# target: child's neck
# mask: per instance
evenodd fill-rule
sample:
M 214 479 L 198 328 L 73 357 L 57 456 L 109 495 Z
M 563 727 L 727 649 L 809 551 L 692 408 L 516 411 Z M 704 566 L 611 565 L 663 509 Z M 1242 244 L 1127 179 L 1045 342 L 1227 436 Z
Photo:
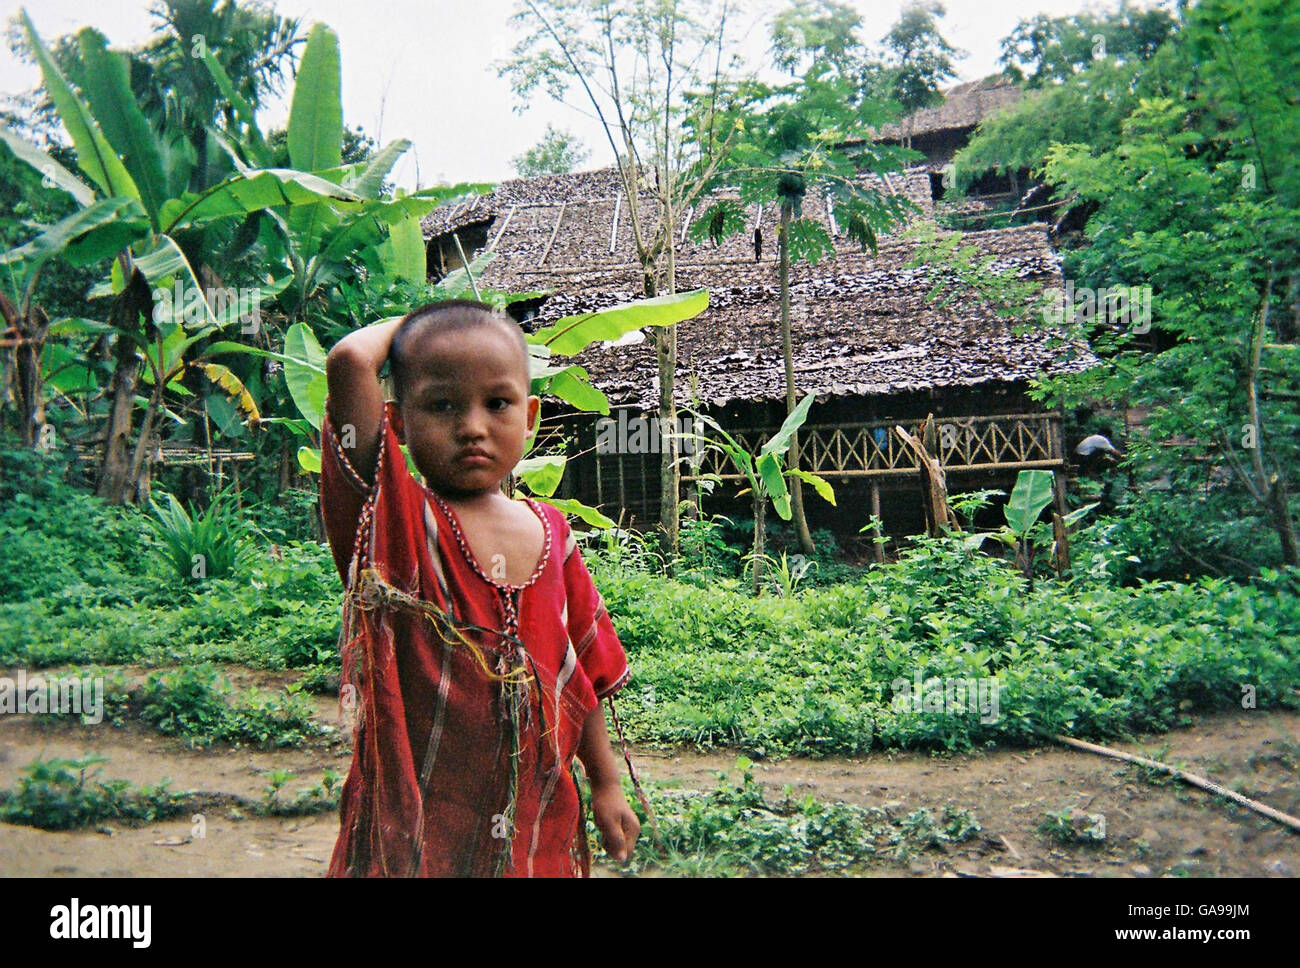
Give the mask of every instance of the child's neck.
M 440 498 L 459 512 L 467 511 L 472 513 L 487 511 L 499 502 L 510 500 L 497 485 L 478 492 L 437 492 Z

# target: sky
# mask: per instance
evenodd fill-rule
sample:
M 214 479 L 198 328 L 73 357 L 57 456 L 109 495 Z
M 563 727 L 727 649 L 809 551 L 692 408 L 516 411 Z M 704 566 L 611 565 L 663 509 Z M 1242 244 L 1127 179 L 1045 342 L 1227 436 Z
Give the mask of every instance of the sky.
M 548 123 L 575 133 L 592 152 L 586 168 L 612 164 L 612 153 L 599 125 L 586 113 L 538 95 L 522 114 L 506 80 L 498 77 L 495 65 L 507 58 L 518 37 L 509 21 L 517 0 L 278 0 L 274 8 L 283 15 L 328 24 L 340 38 L 344 119 L 349 126 L 359 125 L 380 144 L 403 137 L 414 144 L 394 169 L 394 182 L 409 189 L 447 182 L 499 180 L 513 176 L 511 159 L 539 141 Z M 1072 15 L 1099 5 L 1081 0 L 947 0 L 940 33 L 967 56 L 955 62 L 959 81 L 974 80 L 999 70 L 1000 42 L 1020 20 L 1042 12 L 1053 16 Z M 0 17 L 7 25 L 24 5 L 44 41 L 92 25 L 105 34 L 113 47 L 136 47 L 148 37 L 153 21 L 148 0 L 29 0 L 25 3 L 0 0 Z M 889 30 L 906 0 L 855 0 L 863 21 L 862 37 L 873 44 Z M 747 55 L 760 63 L 767 48 L 763 14 L 780 5 L 770 1 L 746 4 L 741 30 Z M 0 94 L 16 94 L 38 86 L 39 70 L 16 59 L 6 47 L 0 52 Z M 285 123 L 289 109 L 287 93 L 280 103 L 268 104 L 258 116 L 263 132 Z

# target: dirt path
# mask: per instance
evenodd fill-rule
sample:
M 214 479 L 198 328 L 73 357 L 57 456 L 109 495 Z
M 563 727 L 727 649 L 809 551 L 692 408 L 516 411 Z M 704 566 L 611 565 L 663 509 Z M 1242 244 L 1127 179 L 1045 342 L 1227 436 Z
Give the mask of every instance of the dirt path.
M 904 867 L 882 859 L 869 870 L 880 875 L 1123 876 L 1295 876 L 1300 873 L 1300 834 L 1182 784 L 1148 783 L 1137 767 L 1075 751 L 1047 747 L 942 757 L 911 753 L 874 754 L 868 757 L 759 762 L 751 769 L 775 799 L 788 784 L 795 793 L 907 813 L 924 806 L 937 813 L 949 804 L 971 810 L 985 829 L 976 839 L 944 853 L 928 852 Z M 92 752 L 109 758 L 102 775 L 148 785 L 169 777 L 173 788 L 208 794 L 200 838 L 191 816 L 134 827 L 118 823 L 66 834 L 0 824 L 0 874 L 32 876 L 319 876 L 324 872 L 337 831 L 336 814 L 289 818 L 259 817 L 237 803 L 264 797 L 268 770 L 294 771 L 283 798 L 320 781 L 325 768 L 345 774 L 350 756 L 345 742 L 333 742 L 286 750 L 194 749 L 139 725 L 84 727 L 47 717 L 0 716 L 0 789 L 15 786 L 23 766 L 40 757 L 79 758 Z M 1198 719 L 1192 727 L 1118 747 L 1148 754 L 1168 744 L 1167 758 L 1287 813 L 1300 814 L 1300 712 L 1247 711 Z M 633 751 L 644 778 L 701 790 L 713 787 L 719 771 L 734 771 L 735 754 L 643 749 Z M 1071 807 L 1105 816 L 1106 838 L 1100 845 L 1063 845 L 1036 831 L 1047 812 Z M 274 677 L 233 670 L 230 677 L 271 686 Z M 321 721 L 334 723 L 332 699 L 315 704 Z

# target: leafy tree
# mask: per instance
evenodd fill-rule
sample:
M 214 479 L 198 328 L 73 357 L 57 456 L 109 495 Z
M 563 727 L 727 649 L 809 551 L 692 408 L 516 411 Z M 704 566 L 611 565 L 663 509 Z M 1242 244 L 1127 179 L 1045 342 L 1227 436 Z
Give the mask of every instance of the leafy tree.
M 1071 255 L 1066 271 L 1080 281 L 1152 286 L 1155 325 L 1174 344 L 1160 353 L 1132 346 L 1130 333 L 1118 331 L 1099 343 L 1109 357 L 1109 368 L 1074 382 L 1075 391 L 1150 407 L 1143 434 L 1130 439 L 1129 460 L 1153 475 L 1166 477 L 1176 492 L 1195 494 L 1205 474 L 1186 447 L 1167 447 L 1169 441 L 1185 440 L 1210 463 L 1227 467 L 1231 477 L 1216 486 L 1232 487 L 1270 519 L 1286 563 L 1300 564 L 1289 485 L 1300 468 L 1300 355 L 1286 335 L 1281 280 L 1296 271 L 1292 240 L 1300 227 L 1300 212 L 1259 191 L 1243 189 L 1242 162 L 1235 159 L 1209 164 L 1194 156 L 1199 136 L 1187 130 L 1186 107 L 1165 99 L 1144 103 L 1125 124 L 1125 139 L 1115 150 L 1092 159 L 1083 149 L 1059 145 L 1048 158 L 1047 177 L 1098 207 L 1086 228 L 1091 245 Z
M 626 215 L 641 270 L 645 297 L 676 292 L 676 255 L 679 231 L 686 212 L 699 198 L 728 144 L 705 118 L 720 110 L 719 95 L 734 65 L 729 27 L 734 8 L 731 0 L 659 0 L 653 4 L 631 0 L 522 0 L 513 19 L 526 33 L 501 69 L 522 104 L 540 91 L 561 103 L 573 88 L 601 122 L 622 184 Z M 679 460 L 675 438 L 663 448 L 660 471 L 661 541 L 670 562 L 677 549 L 679 502 Z M 672 326 L 654 330 L 659 380 L 658 418 L 663 426 L 676 426 L 676 329 Z M 658 219 L 647 219 L 639 200 L 644 190 L 653 191 Z
M 405 146 L 395 143 L 369 163 L 342 167 L 337 44 L 324 26 L 314 29 L 295 90 L 287 139 L 290 159 L 300 170 L 270 167 L 271 153 L 252 121 L 253 110 L 209 48 L 199 58 L 224 96 L 228 96 L 247 142 L 242 149 L 215 127 L 209 132 L 234 172 L 197 192 L 188 190 L 198 166 L 198 152 L 185 150 L 184 123 L 146 117 L 131 86 L 132 55 L 108 51 L 106 39 L 89 28 L 78 33 L 86 90 L 72 86 L 24 17 L 29 40 L 58 113 L 73 139 L 79 166 L 95 185 L 95 191 L 36 147 L 5 134 L 9 150 L 79 202 L 77 211 L 0 259 L 32 279 L 51 258 L 87 267 L 112 256 L 114 272 L 90 294 L 113 297 L 108 324 L 78 322 L 75 329 L 112 336 L 114 362 L 99 492 L 114 502 L 135 499 L 147 488 L 148 457 L 167 395 L 189 393 L 179 378 L 201 371 L 256 422 L 256 400 L 236 372 L 204 359 L 213 352 L 251 352 L 248 343 L 202 345 L 207 338 L 249 314 L 248 305 L 213 306 L 209 294 L 221 268 L 231 266 L 232 252 L 215 242 L 245 234 L 237 250 L 278 245 L 277 230 L 297 245 L 287 270 L 275 275 L 267 269 L 287 261 L 283 247 L 261 263 L 257 289 L 269 300 L 293 282 L 298 309 L 335 267 L 358 256 L 388 278 L 424 277 L 418 217 L 439 203 L 436 197 L 376 198 L 385 173 Z M 134 449 L 128 448 L 138 381 L 151 386 Z M 185 307 L 154 296 L 171 291 L 174 282 L 186 290 Z M 314 204 L 330 197 L 333 207 Z
M 1137 92 L 1168 91 L 1137 98 L 1112 144 L 1055 144 L 1047 150 L 1046 178 L 1091 213 L 1085 229 L 1086 244 L 1066 255 L 1066 275 L 1077 287 L 1150 286 L 1155 346 L 1139 341 L 1129 318 L 1081 312 L 1075 320 L 1075 334 L 1090 337 L 1106 364 L 1085 374 L 1048 381 L 1051 398 L 1067 403 L 1106 401 L 1147 411 L 1141 431 L 1129 439 L 1127 463 L 1141 482 L 1166 484 L 1179 500 L 1166 502 L 1165 517 L 1184 557 L 1207 564 L 1220 555 L 1211 547 L 1186 547 L 1240 530 L 1240 520 L 1264 521 L 1278 543 L 1254 542 L 1256 562 L 1276 557 L 1293 565 L 1300 558 L 1291 489 L 1300 467 L 1300 368 L 1295 307 L 1300 271 L 1294 239 L 1300 231 L 1300 187 L 1294 165 L 1300 118 L 1288 86 L 1298 67 L 1296 49 L 1286 40 L 1300 25 L 1300 12 L 1276 0 L 1249 0 L 1239 3 L 1206 2 L 1184 10 L 1186 20 L 1170 40 L 1145 63 Z M 1091 84 L 1099 64 L 1058 85 L 1063 91 Z
M 1119 9 L 1105 12 L 1087 12 L 1067 17 L 1050 17 L 1042 14 L 1022 21 L 1002 42 L 1001 62 L 1008 77 L 1031 88 L 1045 87 L 1068 79 L 1088 69 L 1099 60 L 1110 60 L 1119 64 L 1133 64 L 1150 59 L 1175 30 L 1178 21 L 1167 11 L 1156 6 L 1139 7 L 1126 0 L 1121 0 Z
M 815 262 L 834 253 L 834 243 L 817 219 L 803 216 L 803 203 L 808 194 L 831 201 L 837 220 L 851 240 L 875 251 L 877 233 L 891 227 L 913 208 L 905 200 L 883 195 L 863 184 L 862 173 L 898 169 L 908 151 L 870 144 L 846 148 L 856 135 L 882 123 L 886 116 L 881 106 L 860 96 L 855 79 L 841 70 L 843 64 L 860 61 L 860 49 L 843 44 L 846 19 L 830 21 L 839 35 L 830 43 L 831 27 L 821 32 L 797 24 L 809 22 L 807 3 L 779 13 L 773 27 L 773 44 L 784 52 L 788 63 L 808 63 L 806 74 L 779 88 L 747 82 L 728 92 L 729 109 L 708 122 L 721 128 L 731 146 L 712 179 L 712 187 L 738 188 L 739 197 L 714 201 L 691 228 L 695 238 L 711 237 L 715 242 L 745 229 L 744 205 L 776 204 L 780 219 L 777 240 L 779 249 L 778 276 L 787 415 L 795 411 L 797 393 L 792 348 L 789 273 L 791 258 Z M 815 552 L 804 512 L 802 487 L 798 476 L 799 442 L 795 426 L 787 459 L 795 475 L 791 490 L 795 528 L 804 554 Z M 801 52 L 792 46 L 797 35 L 813 45 Z
M 823 65 L 838 76 L 851 77 L 864 68 L 865 49 L 857 33 L 861 28 L 861 16 L 852 5 L 836 0 L 795 0 L 775 15 L 770 30 L 774 59 L 777 67 L 794 77 L 803 76 L 816 62 Z
M 903 8 L 897 21 L 883 39 L 886 56 L 886 69 L 874 82 L 878 93 L 886 94 L 898 103 L 907 114 L 941 101 L 940 88 L 943 82 L 956 76 L 952 61 L 953 56 L 962 56 L 962 52 L 950 45 L 940 34 L 937 20 L 945 15 L 945 7 L 937 0 L 917 0 Z
M 1117 11 L 1053 18 L 1042 16 L 1021 22 L 1003 42 L 1004 72 L 1010 79 L 1025 83 L 1029 90 L 1019 103 L 982 123 L 971 141 L 954 156 L 954 188 L 964 191 L 986 174 L 1027 170 L 1039 175 L 1051 144 L 1087 144 L 1096 152 L 1112 149 L 1120 141 L 1121 125 L 1144 97 L 1183 97 L 1192 69 L 1182 48 L 1163 44 L 1179 26 L 1174 16 L 1157 8 L 1136 10 L 1125 1 Z
M 590 152 L 571 132 L 559 130 L 548 124 L 542 138 L 538 144 L 512 159 L 512 164 L 518 176 L 525 178 L 554 174 L 567 174 L 584 164 L 590 156 Z

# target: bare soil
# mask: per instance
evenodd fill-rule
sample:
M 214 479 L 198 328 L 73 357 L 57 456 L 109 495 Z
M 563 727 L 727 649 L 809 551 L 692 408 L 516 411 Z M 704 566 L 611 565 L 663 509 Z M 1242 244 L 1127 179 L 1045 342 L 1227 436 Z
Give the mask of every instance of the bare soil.
M 1213 795 L 1174 782 L 1147 779 L 1138 767 L 1075 750 L 1054 747 L 1025 750 L 1000 749 L 953 757 L 901 752 L 852 757 L 761 761 L 750 768 L 775 800 L 788 785 L 796 796 L 885 808 L 892 816 L 927 807 L 938 815 L 946 804 L 970 810 L 984 828 L 973 840 L 944 851 L 927 851 L 904 866 L 881 857 L 866 872 L 881 876 L 1090 876 L 1094 877 L 1223 876 L 1293 877 L 1300 873 L 1300 834 Z M 335 812 L 303 817 L 266 817 L 254 811 L 266 792 L 268 771 L 293 771 L 281 799 L 319 782 L 326 768 L 345 775 L 351 757 L 347 742 L 340 738 L 289 749 L 195 748 L 139 724 L 84 726 L 51 716 L 0 716 L 0 789 L 16 786 L 23 766 L 41 757 L 81 758 L 92 752 L 109 758 L 102 775 L 149 786 L 167 778 L 174 789 L 201 793 L 202 837 L 194 815 L 140 825 L 116 823 L 67 833 L 0 824 L 0 876 L 321 876 L 339 828 Z M 1245 710 L 1238 713 L 1192 718 L 1192 726 L 1115 747 L 1148 755 L 1168 745 L 1166 759 L 1291 815 L 1300 814 L 1300 712 Z M 719 771 L 735 773 L 736 753 L 642 748 L 632 750 L 643 778 L 703 790 L 716 786 Z M 1063 844 L 1038 830 L 1047 812 L 1068 808 L 1106 817 L 1104 842 Z M 237 685 L 273 688 L 292 676 L 231 668 L 224 671 Z M 338 727 L 336 701 L 315 701 L 319 720 Z

